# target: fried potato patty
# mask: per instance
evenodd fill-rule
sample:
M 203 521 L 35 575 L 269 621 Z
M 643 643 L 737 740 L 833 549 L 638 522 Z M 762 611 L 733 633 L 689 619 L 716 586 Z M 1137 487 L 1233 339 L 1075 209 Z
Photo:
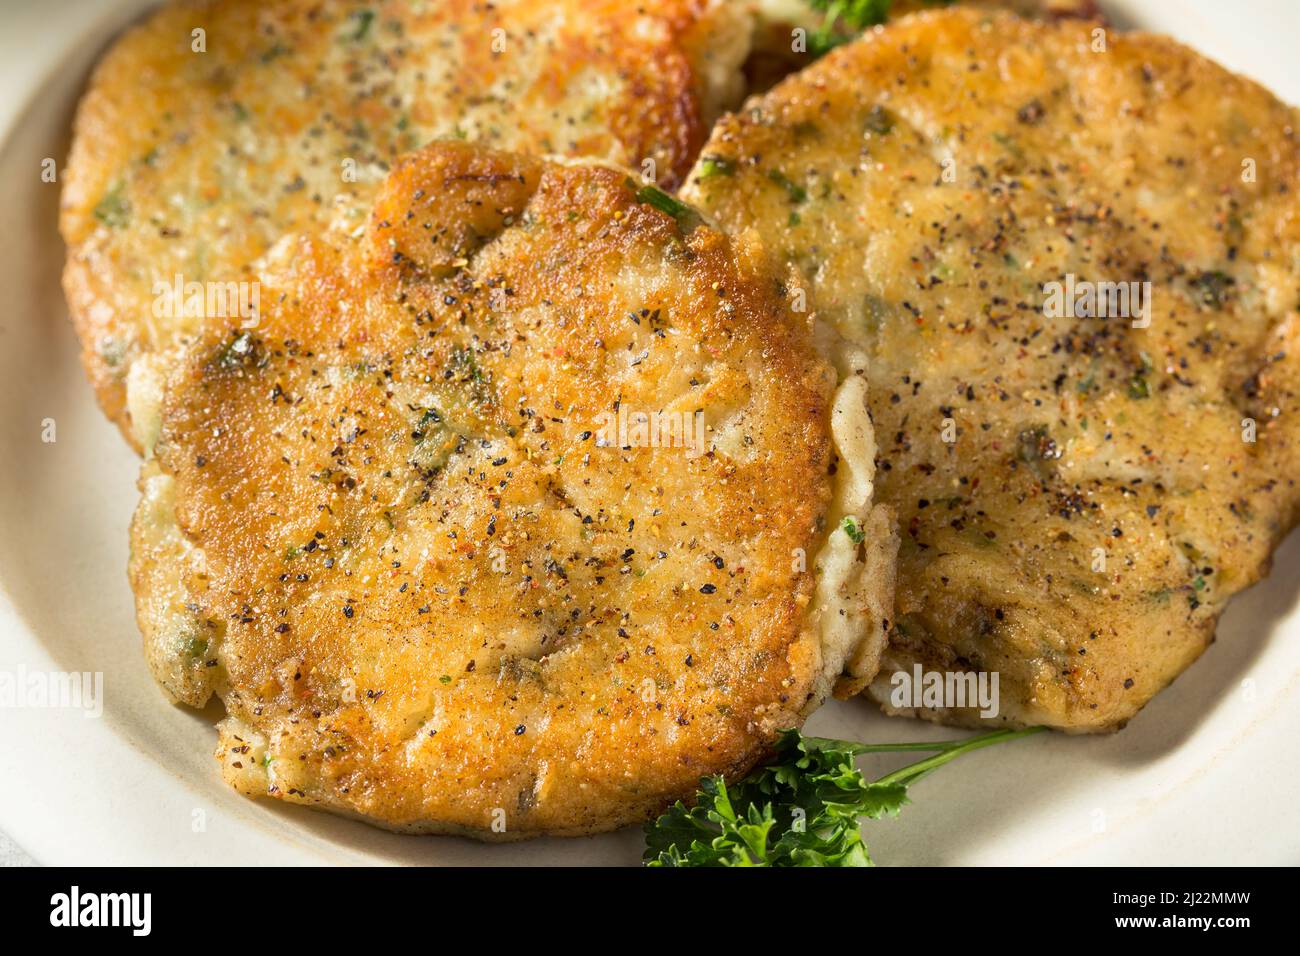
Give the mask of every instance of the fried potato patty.
M 683 194 L 728 230 L 755 229 L 811 281 L 822 316 L 867 350 L 880 473 L 878 500 L 897 509 L 902 539 L 892 646 L 871 694 L 896 711 L 912 707 L 893 698 L 895 672 L 984 670 L 1000 674 L 1001 721 L 1093 732 L 1120 726 L 1205 650 L 1228 599 L 1266 574 L 1271 552 L 1296 521 L 1298 308 L 1300 301 L 1300 163 L 1295 112 L 1263 89 L 1164 37 L 1107 33 L 1089 22 L 1042 23 L 955 8 L 906 18 L 834 53 L 719 124 Z M 975 722 L 974 709 L 923 710 L 949 722 Z
M 693 790 L 702 774 L 745 772 L 782 728 L 796 725 L 842 680 L 853 691 L 873 675 L 884 641 L 863 618 L 888 613 L 892 559 L 888 515 L 870 508 L 873 446 L 861 376 L 840 377 L 815 349 L 808 318 L 793 311 L 756 250 L 703 225 L 697 213 L 607 165 L 554 163 L 459 143 L 435 143 L 401 162 L 385 183 L 363 231 L 285 238 L 265 260 L 265 318 L 259 329 L 210 332 L 171 367 L 132 533 L 131 577 L 150 666 L 173 698 L 197 707 L 215 693 L 225 704 L 218 756 L 228 781 L 242 791 L 351 813 L 393 829 L 502 838 L 593 832 L 643 819 Z
M 61 227 L 69 249 L 64 285 L 82 345 L 84 365 L 102 406 L 130 438 L 127 387 L 135 361 L 200 330 L 211 312 L 231 314 L 238 283 L 252 281 L 253 263 L 279 236 L 369 208 L 369 193 L 397 156 L 438 137 L 458 137 L 527 152 L 594 156 L 622 162 L 673 187 L 681 181 L 719 110 L 739 96 L 751 27 L 746 7 L 726 0 L 666 0 L 638 7 L 611 1 L 449 0 L 419 4 L 386 0 L 187 0 L 168 5 L 120 39 L 99 66 L 79 110 L 65 178 Z M 165 288 L 193 283 L 223 292 L 191 310 L 162 299 Z M 243 317 L 255 322 L 257 304 L 238 302 Z

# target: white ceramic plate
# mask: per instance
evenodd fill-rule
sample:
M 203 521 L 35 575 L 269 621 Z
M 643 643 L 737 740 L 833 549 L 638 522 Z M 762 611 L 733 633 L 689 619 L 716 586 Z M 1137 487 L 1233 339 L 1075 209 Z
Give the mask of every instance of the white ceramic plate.
M 8 0 L 0 15 L 0 291 L 0 671 L 84 671 L 104 674 L 104 711 L 98 719 L 70 709 L 0 709 L 0 826 L 41 862 L 65 864 L 455 863 L 459 864 L 636 863 L 641 845 L 637 831 L 590 839 L 486 847 L 459 839 L 402 837 L 308 810 L 242 799 L 223 786 L 213 759 L 215 709 L 200 713 L 170 706 L 152 683 L 142 659 L 126 577 L 127 523 L 135 502 L 136 459 L 98 412 L 82 378 L 58 280 L 64 254 L 55 226 L 59 186 L 41 181 L 41 160 L 65 157 L 70 113 L 96 55 L 148 0 Z M 868 840 L 878 861 L 897 864 L 1074 863 L 1300 863 L 1300 816 L 1294 808 L 1300 770 L 1292 761 L 1300 719 L 1300 538 L 1293 537 L 1278 555 L 1272 578 L 1235 601 L 1210 652 L 1117 735 L 1101 738 L 1038 737 L 967 758 L 919 786 L 902 819 L 869 827 Z M 1292 38 L 1300 33 L 1300 8 L 1287 0 L 1134 0 L 1105 4 L 1119 23 L 1170 32 L 1300 104 Z M 885 719 L 862 701 L 828 705 L 810 723 L 813 733 L 872 740 L 933 739 L 952 734 L 914 722 Z M 46 419 L 55 422 L 57 441 L 41 440 Z

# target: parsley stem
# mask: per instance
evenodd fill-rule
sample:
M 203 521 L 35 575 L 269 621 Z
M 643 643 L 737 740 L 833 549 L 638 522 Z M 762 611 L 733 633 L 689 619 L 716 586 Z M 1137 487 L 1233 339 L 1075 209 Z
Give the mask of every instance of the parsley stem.
M 899 752 L 935 752 L 948 750 L 965 743 L 965 739 L 952 741 L 904 743 L 857 745 L 854 751 L 860 754 Z
M 1034 727 L 1021 730 L 998 730 L 966 739 L 933 744 L 901 745 L 876 745 L 865 752 L 880 750 L 919 750 L 940 751 L 932 756 L 904 767 L 878 779 L 875 783 L 884 785 L 900 783 L 906 785 L 913 783 L 964 753 L 1043 731 L 1044 727 Z

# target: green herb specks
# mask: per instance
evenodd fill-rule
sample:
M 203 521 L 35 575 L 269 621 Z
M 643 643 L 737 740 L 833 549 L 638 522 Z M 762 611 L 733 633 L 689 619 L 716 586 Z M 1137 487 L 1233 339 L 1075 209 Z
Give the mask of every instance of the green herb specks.
M 703 223 L 698 213 L 689 206 L 654 186 L 647 185 L 636 189 L 635 196 L 638 202 L 649 206 L 674 218 L 683 232 L 689 232 Z
M 123 184 L 119 182 L 113 185 L 104 195 L 96 206 L 93 214 L 97 220 L 110 228 L 123 228 L 129 223 L 131 207 L 123 192 Z

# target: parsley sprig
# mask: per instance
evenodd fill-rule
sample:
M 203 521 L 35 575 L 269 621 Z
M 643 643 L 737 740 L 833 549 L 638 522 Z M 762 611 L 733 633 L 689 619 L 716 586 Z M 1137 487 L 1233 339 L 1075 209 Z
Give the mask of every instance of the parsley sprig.
M 861 817 L 874 820 L 897 815 L 909 801 L 908 788 L 962 754 L 1036 733 L 1044 728 L 1001 730 L 951 742 L 905 744 L 867 744 L 805 736 L 795 729 L 782 732 L 773 761 L 730 787 L 720 775 L 703 778 L 693 807 L 679 801 L 646 829 L 645 865 L 669 867 L 741 866 L 873 866 L 860 832 Z M 910 751 L 928 752 L 932 755 L 868 783 L 854 765 L 855 757 L 864 754 Z
M 808 6 L 824 14 L 821 26 L 808 37 L 808 52 L 817 58 L 838 46 L 851 41 L 860 33 L 870 27 L 887 22 L 891 7 L 891 0 L 804 0 Z M 926 0 L 930 6 L 948 6 L 954 0 Z
M 850 41 L 860 32 L 872 26 L 883 23 L 887 20 L 892 0 L 804 0 L 810 7 L 825 14 L 820 28 L 808 37 L 808 50 L 815 56 L 821 56 L 835 47 Z

